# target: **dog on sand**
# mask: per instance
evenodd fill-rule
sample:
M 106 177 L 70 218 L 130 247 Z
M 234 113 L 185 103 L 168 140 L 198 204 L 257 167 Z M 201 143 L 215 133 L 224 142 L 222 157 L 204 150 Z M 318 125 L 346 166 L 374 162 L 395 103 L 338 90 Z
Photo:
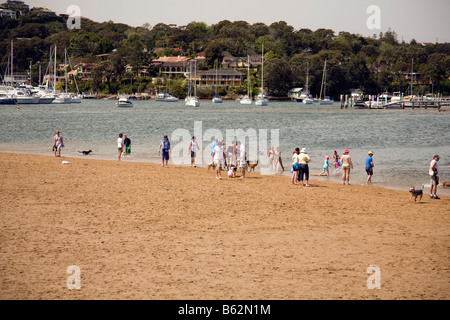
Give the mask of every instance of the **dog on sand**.
M 419 189 L 417 190 L 413 187 L 412 186 L 409 190 L 410 194 L 411 192 L 411 196 L 410 201 L 414 196 L 414 200 L 416 203 L 417 198 L 419 198 L 419 202 L 421 201 L 423 194 L 423 190 L 424 186 L 422 184 L 422 189 Z
M 450 181 L 443 181 L 445 182 L 441 182 L 443 188 L 444 187 L 450 187 Z
M 253 164 L 248 163 L 248 172 L 252 172 L 252 171 L 254 172 L 255 171 L 255 167 L 258 165 L 259 161 L 255 162 L 257 163 L 251 163 Z
M 216 168 L 216 167 L 215 163 L 211 163 L 209 164 L 208 164 L 207 168 L 208 170 L 211 169 L 215 170 Z
M 84 155 L 89 155 L 92 151 L 93 150 L 90 150 L 86 151 L 78 151 L 78 152 L 83 154 Z

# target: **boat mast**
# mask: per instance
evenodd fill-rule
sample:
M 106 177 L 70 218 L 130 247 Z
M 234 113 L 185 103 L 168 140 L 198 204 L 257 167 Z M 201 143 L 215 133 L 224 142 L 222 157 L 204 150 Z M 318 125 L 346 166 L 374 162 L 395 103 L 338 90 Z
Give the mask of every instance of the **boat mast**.
M 194 96 L 196 99 L 196 79 L 197 81 L 196 76 L 196 59 L 195 57 L 194 64 Z
M 247 94 L 250 99 L 251 99 L 250 86 L 250 73 L 249 69 L 250 59 L 248 54 L 247 66 L 248 65 L 247 67 L 248 71 L 248 80 L 247 78 L 248 82 L 247 80 L 248 83 Z
M 264 93 L 264 42 L 262 45 L 262 66 L 261 75 L 262 79 L 261 90 L 262 96 Z
M 54 87 L 54 93 L 56 93 L 56 55 L 57 47 L 55 44 L 54 60 L 54 66 L 53 64 L 54 70 L 54 74 L 53 76 L 54 80 L 54 84 L 53 89 Z
M 309 94 L 309 88 L 308 84 L 309 68 L 309 62 L 307 62 L 307 67 L 306 82 L 306 94 L 310 95 Z
M 413 61 L 414 61 L 412 58 L 412 62 L 411 77 L 411 89 L 410 87 L 411 95 L 411 100 L 413 97 Z
M 64 59 L 65 76 L 65 92 L 67 95 L 67 60 L 66 62 L 67 58 L 67 52 L 66 47 L 64 51 L 65 55 Z
M 13 66 L 13 40 L 11 40 L 11 87 L 14 88 L 14 83 Z

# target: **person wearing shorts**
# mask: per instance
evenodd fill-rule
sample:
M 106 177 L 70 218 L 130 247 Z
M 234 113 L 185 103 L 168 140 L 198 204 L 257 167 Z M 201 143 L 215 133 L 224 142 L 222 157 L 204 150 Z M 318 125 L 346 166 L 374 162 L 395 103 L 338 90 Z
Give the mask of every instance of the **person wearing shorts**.
M 131 152 L 131 142 L 130 138 L 127 137 L 127 135 L 124 135 L 124 140 L 123 142 L 125 150 L 124 150 L 125 155 L 129 155 Z
M 239 167 L 241 168 L 241 172 L 242 174 L 240 178 L 244 179 L 245 177 L 247 165 L 246 157 L 246 153 L 245 146 L 243 145 L 240 146 Z
M 123 136 L 122 132 L 121 134 L 120 132 L 119 137 L 117 141 L 118 151 L 118 161 L 122 160 L 121 159 L 121 156 L 124 149 Z
M 212 156 L 213 156 L 215 167 L 216 165 L 216 179 L 220 179 L 222 178 L 221 176 L 222 164 L 223 166 L 225 156 L 224 149 L 223 145 L 221 141 L 219 141 L 217 146 L 214 148 Z
M 372 183 L 373 169 L 374 164 L 373 161 L 373 152 L 371 151 L 369 151 L 366 160 L 365 169 L 368 176 L 366 182 L 367 184 L 371 184 Z
M 63 146 L 64 148 L 63 138 L 60 134 L 59 130 L 56 130 L 56 134 L 54 137 L 53 152 L 54 150 L 55 156 L 56 157 L 60 157 L 61 155 L 61 150 Z
M 168 167 L 169 156 L 170 152 L 170 142 L 167 135 L 165 135 L 159 146 L 159 148 L 158 153 L 162 155 L 162 166 Z
M 191 167 L 196 167 L 195 163 L 195 159 L 198 148 L 198 145 L 196 139 L 195 141 L 195 136 L 193 136 L 189 146 L 189 148 L 191 156 Z
M 440 158 L 439 155 L 434 155 L 433 159 L 430 164 L 429 172 L 431 180 L 430 187 L 430 199 L 440 199 L 437 195 L 437 187 L 439 183 L 439 171 L 438 162 Z

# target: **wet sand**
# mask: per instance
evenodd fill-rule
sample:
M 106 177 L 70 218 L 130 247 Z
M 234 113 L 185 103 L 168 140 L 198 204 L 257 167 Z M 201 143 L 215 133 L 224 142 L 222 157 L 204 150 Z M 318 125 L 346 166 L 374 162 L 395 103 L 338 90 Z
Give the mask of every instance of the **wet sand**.
M 310 188 L 292 186 L 288 177 L 248 174 L 248 179 L 229 179 L 223 171 L 223 180 L 216 180 L 211 169 L 170 166 L 166 169 L 157 164 L 0 153 L 1 172 L 0 231 L 0 299 L 275 299 L 286 300 L 309 299 L 449 299 L 450 197 L 441 196 L 441 200 L 430 200 L 427 191 L 421 202 L 411 201 L 409 192 L 364 186 L 347 186 L 323 181 L 321 177 L 312 177 Z M 72 265 L 79 266 L 81 273 L 81 290 L 68 290 L 66 269 Z M 366 269 L 372 265 L 379 266 L 381 274 L 381 289 L 368 290 Z

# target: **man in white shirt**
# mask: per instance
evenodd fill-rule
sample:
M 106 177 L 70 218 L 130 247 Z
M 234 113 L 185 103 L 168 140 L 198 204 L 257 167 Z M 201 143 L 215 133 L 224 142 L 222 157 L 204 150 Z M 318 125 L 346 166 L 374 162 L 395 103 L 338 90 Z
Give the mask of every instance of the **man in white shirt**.
M 221 173 L 222 167 L 224 160 L 225 157 L 224 150 L 222 142 L 219 142 L 217 146 L 213 149 L 213 155 L 214 163 L 216 167 L 216 179 L 221 179 Z
M 119 137 L 117 141 L 118 149 L 118 161 L 122 160 L 121 159 L 121 156 L 124 149 L 122 148 L 124 148 L 123 139 L 123 134 L 121 133 L 120 132 Z
M 196 153 L 198 149 L 198 145 L 196 139 L 195 141 L 195 136 L 193 136 L 189 146 L 189 148 L 191 155 L 191 167 L 196 167 L 195 162 Z

